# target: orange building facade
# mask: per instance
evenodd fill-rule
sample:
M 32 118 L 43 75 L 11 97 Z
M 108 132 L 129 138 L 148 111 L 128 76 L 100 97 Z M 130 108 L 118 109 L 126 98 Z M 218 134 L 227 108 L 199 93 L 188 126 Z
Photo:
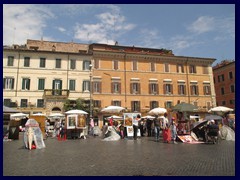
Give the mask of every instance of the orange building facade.
M 223 61 L 220 63 L 213 67 L 214 81 L 216 93 L 216 100 L 217 106 L 224 106 L 235 109 L 235 61 Z
M 215 106 L 215 94 L 212 71 L 212 63 L 216 60 L 209 58 L 198 58 L 192 57 L 174 56 L 171 51 L 163 49 L 152 49 L 136 47 L 116 46 L 101 44 L 91 44 L 89 48 L 93 54 L 93 58 L 92 62 L 93 66 L 92 71 L 92 91 L 93 104 L 95 112 L 99 113 L 102 107 L 103 108 L 110 105 L 116 105 L 125 107 L 127 112 L 140 112 L 144 115 L 151 109 L 157 107 L 163 107 L 169 109 L 178 103 L 183 102 L 191 103 L 198 106 L 199 110 L 205 112 L 213 106 Z

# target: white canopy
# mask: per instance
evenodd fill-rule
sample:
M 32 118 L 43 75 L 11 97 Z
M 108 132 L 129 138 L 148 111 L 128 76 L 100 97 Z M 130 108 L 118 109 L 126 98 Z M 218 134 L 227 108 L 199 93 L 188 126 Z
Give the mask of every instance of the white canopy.
M 82 110 L 74 109 L 75 110 L 70 110 L 64 113 L 67 114 L 88 114 L 88 113 Z

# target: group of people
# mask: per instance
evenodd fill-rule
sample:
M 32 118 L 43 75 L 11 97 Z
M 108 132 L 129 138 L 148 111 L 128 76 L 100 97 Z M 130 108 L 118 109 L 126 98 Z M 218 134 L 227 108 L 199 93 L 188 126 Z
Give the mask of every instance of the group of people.
M 172 142 L 175 144 L 177 144 L 176 140 L 177 136 L 177 125 L 173 116 L 170 121 L 169 119 L 168 121 L 167 115 L 165 112 L 164 116 L 156 116 L 153 120 L 147 119 L 145 122 L 141 117 L 139 113 L 136 117 L 137 118 L 133 118 L 132 122 L 133 132 L 133 139 L 136 140 L 138 139 L 138 132 L 140 128 L 140 135 L 142 138 L 146 132 L 148 137 L 154 136 L 157 143 L 160 139 L 160 133 L 162 133 L 163 138 L 163 142 L 168 143 Z M 103 138 L 107 137 L 108 136 L 106 132 L 108 132 L 107 130 L 109 126 L 114 127 L 116 131 L 123 140 L 127 135 L 128 137 L 126 127 L 124 127 L 123 123 L 115 124 L 111 118 L 108 123 L 104 123 L 106 124 L 102 127 Z

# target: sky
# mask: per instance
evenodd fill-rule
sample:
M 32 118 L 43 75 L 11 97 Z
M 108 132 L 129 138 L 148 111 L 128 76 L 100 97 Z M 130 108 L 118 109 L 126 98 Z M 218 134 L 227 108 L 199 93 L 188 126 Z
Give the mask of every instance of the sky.
M 98 43 L 113 44 L 117 41 L 119 45 L 161 49 L 162 48 L 172 50 L 174 55 L 179 56 L 184 56 L 210 58 L 215 58 L 216 60 L 213 65 L 224 60 L 235 60 L 235 4 L 61 4 L 3 4 L 3 45 L 21 44 L 26 44 L 27 39 L 41 40 L 63 42 L 88 43 Z

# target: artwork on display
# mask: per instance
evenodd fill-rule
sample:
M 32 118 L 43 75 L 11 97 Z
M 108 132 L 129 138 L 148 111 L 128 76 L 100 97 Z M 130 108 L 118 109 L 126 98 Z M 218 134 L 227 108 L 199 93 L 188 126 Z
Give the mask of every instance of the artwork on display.
M 68 115 L 67 118 L 67 129 L 75 129 L 76 128 L 77 116 L 79 115 Z
M 82 128 L 86 126 L 86 119 L 84 115 L 80 114 L 78 117 L 77 126 L 77 128 Z
M 124 118 L 124 126 L 126 127 L 127 131 L 127 136 L 130 137 L 134 135 L 133 125 L 133 121 L 136 119 L 138 114 L 142 115 L 139 113 L 125 113 L 123 114 Z M 138 129 L 137 136 L 141 136 L 140 129 Z

